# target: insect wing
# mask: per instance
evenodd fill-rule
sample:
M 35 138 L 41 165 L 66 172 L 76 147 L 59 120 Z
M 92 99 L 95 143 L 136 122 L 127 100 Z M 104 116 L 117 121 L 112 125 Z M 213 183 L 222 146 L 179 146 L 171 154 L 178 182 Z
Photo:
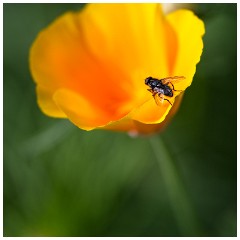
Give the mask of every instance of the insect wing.
M 154 97 L 155 101 L 158 106 L 162 106 L 163 102 L 163 99 L 157 94 L 155 94 Z
M 167 84 L 171 82 L 172 83 L 177 83 L 185 79 L 185 77 L 183 76 L 176 76 L 172 77 L 169 77 L 161 79 L 162 84 L 166 85 Z

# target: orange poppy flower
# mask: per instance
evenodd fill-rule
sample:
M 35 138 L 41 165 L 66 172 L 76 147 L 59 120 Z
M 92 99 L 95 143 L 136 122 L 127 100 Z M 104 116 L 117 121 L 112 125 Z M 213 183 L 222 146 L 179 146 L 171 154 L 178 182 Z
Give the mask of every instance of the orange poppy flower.
M 180 103 L 182 93 L 176 91 L 171 99 L 173 106 L 166 100 L 159 107 L 143 81 L 150 76 L 160 79 L 172 76 L 183 76 L 186 78 L 174 85 L 175 89 L 184 90 L 191 84 L 196 68 L 196 64 L 199 62 L 203 47 L 202 37 L 204 33 L 204 23 L 188 10 L 179 10 L 164 16 L 160 4 L 88 4 L 79 12 L 69 12 L 58 18 L 38 35 L 30 50 L 30 67 L 32 75 L 37 85 L 38 104 L 43 112 L 52 117 L 67 118 L 80 128 L 85 130 L 100 129 L 107 129 L 140 133 L 147 133 L 154 132 L 162 128 L 176 111 Z

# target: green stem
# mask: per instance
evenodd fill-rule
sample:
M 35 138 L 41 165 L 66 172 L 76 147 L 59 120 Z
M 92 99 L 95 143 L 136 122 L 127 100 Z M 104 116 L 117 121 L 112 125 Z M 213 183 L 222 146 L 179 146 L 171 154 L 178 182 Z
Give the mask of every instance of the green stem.
M 151 136 L 150 141 L 151 145 L 156 156 L 157 160 L 168 195 L 171 206 L 173 211 L 180 231 L 182 236 L 199 236 L 201 235 L 198 223 L 192 206 L 190 201 L 188 197 L 178 170 L 163 141 L 159 136 Z

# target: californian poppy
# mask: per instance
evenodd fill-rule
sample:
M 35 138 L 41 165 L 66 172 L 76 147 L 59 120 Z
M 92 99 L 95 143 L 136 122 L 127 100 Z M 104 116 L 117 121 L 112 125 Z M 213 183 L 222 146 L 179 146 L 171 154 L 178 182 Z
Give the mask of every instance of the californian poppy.
M 172 98 L 173 106 L 167 101 L 163 101 L 162 105 L 158 106 L 144 82 L 147 77 L 151 76 L 159 79 L 174 76 L 185 76 L 184 80 L 174 84 L 175 88 L 184 91 L 191 83 L 196 70 L 196 65 L 200 60 L 203 47 L 202 37 L 204 33 L 204 23 L 189 10 L 180 10 L 164 15 L 160 4 L 118 4 L 87 4 L 80 12 L 68 12 L 58 18 L 46 28 L 39 33 L 30 50 L 30 67 L 33 78 L 37 85 L 37 93 L 38 103 L 42 111 L 50 117 L 67 118 L 80 128 L 85 130 L 100 129 L 107 129 L 137 133 L 149 133 L 154 132 L 162 128 L 176 111 L 180 103 L 183 93 L 175 92 Z

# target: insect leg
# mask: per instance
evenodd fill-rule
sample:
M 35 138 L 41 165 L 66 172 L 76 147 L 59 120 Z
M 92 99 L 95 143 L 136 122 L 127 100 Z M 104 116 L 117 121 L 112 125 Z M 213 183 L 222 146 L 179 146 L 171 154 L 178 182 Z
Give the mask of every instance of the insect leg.
M 182 92 L 184 90 L 175 90 L 174 85 L 170 82 L 169 82 L 172 86 L 174 91 L 177 91 Z
M 172 104 L 169 100 L 164 98 L 164 100 L 168 101 L 170 105 L 171 104 L 172 106 Z
M 153 94 L 152 96 L 154 96 L 154 92 L 152 89 L 146 89 L 149 91 Z
M 163 99 L 167 101 L 172 105 L 170 101 L 168 99 L 165 98 Z
M 172 106 L 172 103 L 167 99 L 163 97 L 165 96 L 161 93 L 159 94 L 158 95 L 161 100 L 161 102 L 162 104 L 164 100 L 168 101 L 170 105 L 171 104 Z

